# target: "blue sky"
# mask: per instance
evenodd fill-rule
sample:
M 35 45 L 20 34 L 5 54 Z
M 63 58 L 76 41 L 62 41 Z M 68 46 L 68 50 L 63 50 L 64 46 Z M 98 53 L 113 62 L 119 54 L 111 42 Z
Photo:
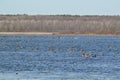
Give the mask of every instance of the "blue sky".
M 120 15 L 120 0 L 0 0 L 0 14 L 33 14 L 31 15 L 38 14 L 49 15 L 60 14 L 64 14 L 81 15 Z

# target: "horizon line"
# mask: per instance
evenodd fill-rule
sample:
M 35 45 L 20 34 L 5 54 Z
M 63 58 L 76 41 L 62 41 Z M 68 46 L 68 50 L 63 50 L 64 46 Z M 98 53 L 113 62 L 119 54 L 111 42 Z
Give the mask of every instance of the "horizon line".
M 80 14 L 0 14 L 0 15 L 5 16 L 18 16 L 22 15 L 35 16 L 120 16 L 119 14 L 117 15 L 111 15 L 107 14 L 109 15 L 105 14 L 107 15 L 103 14 L 97 14 L 99 15 L 90 14 L 86 15 Z

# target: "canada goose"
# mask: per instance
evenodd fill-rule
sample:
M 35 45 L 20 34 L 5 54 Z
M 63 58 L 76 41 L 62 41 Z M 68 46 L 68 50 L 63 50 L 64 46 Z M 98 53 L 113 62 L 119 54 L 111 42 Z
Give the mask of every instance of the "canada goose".
M 82 56 L 82 57 L 86 58 L 95 57 L 97 56 L 94 54 L 87 54 L 83 53 Z
M 86 58 L 90 58 L 92 56 L 90 54 L 86 54 L 84 53 L 83 52 L 82 57 Z
M 90 56 L 95 57 L 96 57 L 96 54 L 93 54 Z

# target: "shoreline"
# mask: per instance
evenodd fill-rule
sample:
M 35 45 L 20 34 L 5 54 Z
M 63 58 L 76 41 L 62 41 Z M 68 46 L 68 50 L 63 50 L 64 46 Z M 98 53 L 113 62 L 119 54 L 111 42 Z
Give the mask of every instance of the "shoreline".
M 83 35 L 94 36 L 98 35 L 99 36 L 119 36 L 120 34 L 112 33 L 80 33 L 76 32 L 74 33 L 60 32 L 0 32 L 0 35 Z
M 23 35 L 21 34 L 25 35 L 23 34 L 28 35 L 45 35 L 43 34 L 48 35 L 52 35 L 54 33 L 50 32 L 0 32 L 0 36 L 1 34 L 8 35 L 15 35 L 13 34 L 18 35 Z

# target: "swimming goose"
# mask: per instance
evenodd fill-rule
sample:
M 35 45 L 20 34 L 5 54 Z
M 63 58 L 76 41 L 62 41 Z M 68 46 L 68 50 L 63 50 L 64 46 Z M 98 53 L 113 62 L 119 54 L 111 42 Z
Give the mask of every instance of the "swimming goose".
M 95 57 L 97 56 L 94 54 L 89 54 L 83 53 L 82 56 L 82 57 L 86 58 Z

